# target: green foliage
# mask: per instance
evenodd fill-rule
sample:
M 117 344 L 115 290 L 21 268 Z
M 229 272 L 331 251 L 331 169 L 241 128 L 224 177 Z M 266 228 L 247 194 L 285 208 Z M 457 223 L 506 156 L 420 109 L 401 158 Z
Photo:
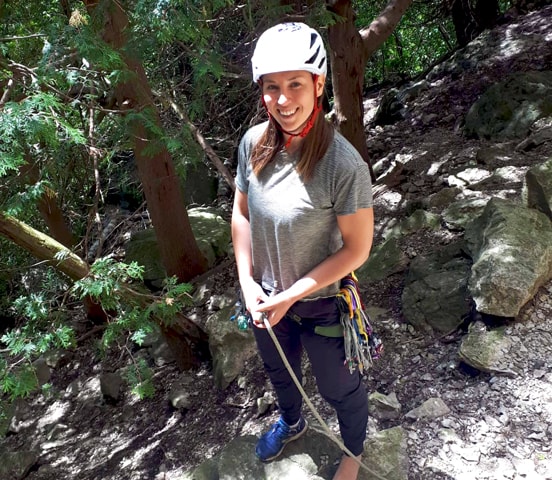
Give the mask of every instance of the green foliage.
M 444 16 L 438 3 L 419 1 L 413 3 L 408 9 L 393 33 L 376 53 L 371 57 L 365 72 L 365 85 L 388 81 L 395 82 L 399 80 L 411 78 L 423 71 L 454 46 L 447 42 L 449 38 L 454 38 L 454 29 L 450 19 Z M 375 2 L 358 1 L 354 2 L 358 12 L 356 23 L 360 28 L 369 26 L 374 19 L 380 14 L 386 5 L 388 1 L 380 0 Z
M 70 292 L 81 299 L 89 295 L 99 302 L 111 314 L 102 339 L 102 352 L 124 338 L 129 338 L 140 346 L 148 334 L 158 330 L 159 321 L 170 324 L 183 307 L 191 303 L 191 284 L 178 284 L 176 278 L 167 279 L 163 292 L 159 295 L 153 295 L 140 287 L 144 268 L 134 263 L 128 264 L 117 262 L 111 258 L 100 258 L 91 267 L 90 275 L 74 284 Z M 17 317 L 26 319 L 20 325 L 4 333 L 0 338 L 4 348 L 0 358 L 0 389 L 12 399 L 28 395 L 37 389 L 38 383 L 32 361 L 51 350 L 76 348 L 75 332 L 63 311 L 63 305 L 58 305 L 52 292 L 61 287 L 54 277 L 46 275 L 39 293 L 33 292 L 17 298 L 12 307 Z M 128 370 L 128 379 L 134 393 L 141 398 L 150 398 L 153 394 L 153 374 L 145 362 L 139 361 Z
M 3 393 L 8 395 L 11 400 L 18 398 L 25 398 L 37 389 L 38 385 L 38 380 L 34 368 L 30 362 L 26 362 L 13 369 L 9 368 L 6 362 L 0 359 L 0 387 Z
M 167 279 L 163 292 L 156 296 L 143 291 L 138 287 L 133 290 L 131 282 L 142 281 L 143 267 L 134 262 L 127 264 L 120 262 L 116 262 L 111 258 L 100 258 L 92 265 L 90 273 L 86 278 L 76 282 L 72 288 L 73 294 L 80 298 L 90 296 L 101 304 L 105 310 L 113 312 L 112 319 L 109 323 L 103 335 L 103 344 L 107 347 L 123 335 L 130 332 L 133 339 L 140 344 L 148 333 L 152 332 L 160 321 L 170 324 L 176 315 L 185 305 L 189 305 L 191 301 L 190 293 L 192 286 L 188 284 L 178 284 L 176 278 Z
M 130 385 L 132 393 L 138 396 L 141 400 L 154 397 L 155 389 L 153 381 L 153 372 L 144 359 L 140 359 L 125 369 L 125 378 Z

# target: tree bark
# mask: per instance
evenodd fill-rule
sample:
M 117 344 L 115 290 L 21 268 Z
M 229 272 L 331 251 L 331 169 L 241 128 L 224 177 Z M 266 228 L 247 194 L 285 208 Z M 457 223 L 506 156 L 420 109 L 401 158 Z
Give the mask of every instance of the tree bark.
M 44 187 L 44 192 L 38 201 L 38 208 L 47 226 L 51 236 L 66 247 L 71 249 L 75 244 L 75 239 L 71 230 L 65 219 L 64 215 L 57 202 L 57 194 L 48 187 Z M 27 163 L 18 170 L 26 184 L 32 185 L 39 181 L 39 173 L 37 165 L 33 161 L 28 153 L 26 159 Z
M 454 0 L 451 10 L 451 14 L 457 40 L 458 46 L 462 47 L 466 45 L 475 37 L 475 22 L 469 0 Z
M 413 0 L 391 0 L 383 11 L 369 26 L 358 31 L 355 25 L 355 14 L 350 0 L 333 0 L 326 3 L 328 10 L 340 16 L 342 20 L 329 27 L 328 33 L 332 71 L 332 81 L 334 92 L 334 102 L 338 129 L 355 147 L 369 165 L 373 182 L 375 177 L 370 163 L 363 120 L 362 94 L 366 64 L 371 55 L 378 49 L 391 34 Z
M 89 266 L 84 260 L 60 243 L 47 235 L 12 217 L 0 212 L 0 234 L 24 249 L 40 260 L 62 272 L 75 282 L 89 275 Z M 166 325 L 164 321 L 158 318 L 154 318 L 161 328 L 170 347 L 174 354 L 178 367 L 184 370 L 197 365 L 197 355 L 207 355 L 207 335 L 197 324 L 180 313 L 176 317 L 171 325 Z M 122 296 L 137 302 L 145 308 L 149 305 L 149 297 L 134 286 L 123 284 L 120 292 Z
M 89 272 L 88 264 L 61 243 L 12 217 L 0 212 L 0 234 L 7 238 L 30 253 L 38 259 L 52 266 L 66 275 L 73 280 L 77 280 L 86 276 Z
M 185 282 L 204 272 L 207 267 L 207 263 L 196 242 L 190 224 L 175 168 L 166 146 L 158 137 L 158 133 L 146 126 L 143 117 L 133 115 L 129 120 L 132 144 L 138 171 L 149 211 L 156 234 L 163 263 L 169 276 L 175 276 L 181 281 Z M 103 40 L 122 55 L 130 74 L 128 80 L 118 83 L 115 88 L 115 94 L 119 108 L 146 115 L 149 122 L 161 129 L 158 112 L 153 101 L 153 96 L 143 67 L 140 62 L 128 55 L 125 51 L 129 26 L 128 18 L 120 3 L 113 0 L 98 2 L 94 0 L 83 0 L 92 16 L 96 11 L 104 16 Z
M 57 202 L 57 193 L 45 186 L 45 191 L 38 200 L 38 208 L 51 236 L 63 245 L 68 249 L 72 249 L 76 244 L 74 234 L 66 221 L 63 213 Z M 83 299 L 84 306 L 88 319 L 97 324 L 103 323 L 107 321 L 107 316 L 101 305 L 94 301 L 91 297 L 88 296 Z M 26 183 L 33 184 L 39 180 L 39 176 L 38 167 L 27 154 L 27 163 L 20 168 L 21 175 Z
M 151 128 L 147 127 L 143 116 L 133 115 L 129 118 L 131 139 L 137 167 L 149 211 L 156 235 L 163 264 L 169 276 L 176 276 L 181 282 L 185 282 L 206 271 L 207 261 L 199 249 L 192 230 L 182 194 L 179 180 L 166 145 L 158 137 L 158 133 Z M 148 121 L 159 130 L 161 129 L 159 115 L 153 100 L 153 95 L 142 64 L 126 52 L 127 36 L 130 28 L 127 14 L 120 3 L 113 0 L 82 0 L 91 15 L 103 15 L 102 39 L 120 54 L 128 69 L 128 79 L 117 84 L 114 91 L 119 108 L 135 114 L 140 113 L 147 116 Z M 180 368 L 185 368 L 195 359 L 186 332 L 177 324 L 168 325 L 161 323 L 161 330 Z

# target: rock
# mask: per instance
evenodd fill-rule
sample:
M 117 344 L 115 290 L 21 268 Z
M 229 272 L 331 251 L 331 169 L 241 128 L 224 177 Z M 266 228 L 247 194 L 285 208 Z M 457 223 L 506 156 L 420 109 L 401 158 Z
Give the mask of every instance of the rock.
M 426 401 L 420 406 L 410 411 L 406 414 L 406 418 L 414 420 L 425 419 L 434 419 L 448 414 L 450 411 L 449 407 L 447 406 L 441 398 L 431 398 Z
M 107 373 L 100 375 L 100 388 L 103 395 L 108 398 L 116 401 L 119 399 L 123 382 L 122 376 L 117 373 Z
M 489 177 L 493 174 L 487 170 L 479 168 L 469 168 L 451 175 L 447 178 L 447 183 L 452 187 L 461 187 L 475 184 Z
M 209 346 L 213 359 L 213 368 L 215 383 L 218 388 L 225 389 L 242 371 L 245 361 L 255 355 L 257 350 L 256 344 L 251 329 L 239 330 L 236 322 L 231 322 L 230 318 L 234 311 L 234 307 L 225 307 L 209 317 L 206 323 L 206 329 L 209 336 Z
M 33 362 L 33 367 L 34 367 L 37 380 L 39 386 L 43 386 L 49 382 L 51 378 L 51 370 L 46 361 L 45 357 L 41 357 Z
M 358 279 L 361 284 L 368 284 L 385 278 L 391 275 L 405 270 L 409 262 L 408 258 L 400 248 L 396 238 L 391 238 L 381 243 L 374 246 L 372 250 L 369 258 L 356 272 Z
M 548 216 L 549 219 L 552 220 L 552 158 L 547 161 L 530 169 L 526 174 L 522 192 L 522 197 L 527 207 L 536 209 Z
M 363 456 L 363 461 L 369 468 L 380 476 L 388 480 L 408 480 L 409 476 L 409 461 L 407 452 L 406 433 L 402 427 L 396 427 L 381 431 L 368 438 L 365 444 L 365 453 Z M 359 480 L 372 480 L 374 476 L 362 469 L 359 474 Z
M 160 366 L 175 362 L 176 360 L 173 352 L 169 346 L 165 338 L 161 334 L 155 343 L 152 344 L 150 348 L 150 354 L 154 361 L 155 365 Z
M 489 199 L 485 197 L 486 198 L 470 198 L 458 200 L 447 207 L 443 212 L 442 216 L 444 221 L 448 228 L 455 230 L 463 230 L 467 224 L 482 213 Z
M 466 116 L 464 131 L 468 137 L 491 139 L 521 138 L 528 135 L 531 127 L 538 119 L 552 115 L 552 71 L 533 71 L 529 72 L 518 72 L 510 74 L 502 81 L 491 86 L 473 105 Z
M 181 410 L 187 410 L 191 408 L 192 404 L 190 395 L 187 389 L 179 385 L 174 385 L 169 394 L 169 400 L 174 409 Z
M 461 191 L 461 189 L 457 187 L 446 187 L 433 194 L 429 198 L 428 203 L 429 207 L 434 208 L 444 208 L 450 205 Z
M 523 306 L 533 297 L 539 288 L 552 278 L 552 222 L 542 213 L 507 200 L 492 198 L 488 203 L 482 214 L 467 225 L 464 237 L 474 260 L 468 285 L 469 290 L 475 302 L 478 312 L 505 317 L 515 317 Z
M 16 407 L 14 403 L 3 400 L 0 403 L 0 437 L 4 437 L 10 430 L 10 425 L 15 415 Z
M 230 226 L 217 212 L 214 208 L 197 207 L 188 210 L 190 224 L 199 248 L 207 260 L 209 267 L 213 266 L 217 258 L 224 256 L 229 252 L 231 237 Z M 126 262 L 136 261 L 140 265 L 144 266 L 144 280 L 159 288 L 161 287 L 166 274 L 161 258 L 154 230 L 148 229 L 135 232 L 126 246 L 125 257 Z
M 262 463 L 255 456 L 255 445 L 258 439 L 255 435 L 238 437 L 226 445 L 222 451 L 214 458 L 207 460 L 192 472 L 185 474 L 183 478 L 187 480 L 297 480 L 321 480 L 331 478 L 336 469 L 342 454 L 338 446 L 330 440 L 326 434 L 320 433 L 315 428 L 309 428 L 305 435 L 287 445 L 282 455 L 271 463 Z M 408 459 L 406 455 L 406 435 L 402 428 L 396 427 L 378 433 L 368 438 L 365 447 L 363 462 L 368 468 L 389 480 L 408 480 Z M 361 470 L 358 480 L 369 480 L 374 478 L 369 472 Z
M 0 454 L 0 478 L 4 480 L 23 480 L 39 458 L 38 453 L 34 451 L 18 451 L 16 452 L 4 452 Z
M 402 310 L 407 321 L 420 330 L 429 330 L 434 329 L 440 332 L 447 333 L 459 326 L 470 311 L 470 306 L 468 300 L 467 282 L 471 261 L 466 256 L 462 249 L 462 243 L 449 245 L 430 255 L 417 257 L 411 262 L 402 295 Z
M 214 265 L 216 259 L 227 255 L 231 244 L 231 238 L 230 225 L 226 222 L 215 208 L 209 207 L 199 207 L 189 209 L 188 212 L 191 227 L 197 242 L 200 249 L 207 259 L 210 267 Z
M 385 230 L 383 234 L 385 239 L 394 238 L 411 234 L 426 228 L 435 230 L 439 229 L 441 223 L 441 219 L 440 215 L 433 214 L 422 209 L 417 209 L 409 216 L 397 224 Z
M 265 392 L 263 396 L 257 399 L 257 408 L 259 417 L 263 415 L 269 411 L 275 404 L 275 398 L 273 392 Z
M 514 371 L 512 370 L 510 350 L 512 346 L 512 341 L 506 336 L 504 327 L 488 331 L 480 321 L 470 325 L 468 334 L 462 341 L 459 351 L 460 358 L 469 365 L 479 370 L 494 373 L 504 373 L 515 375 Z
M 379 392 L 375 392 L 369 395 L 369 413 L 380 420 L 387 420 L 400 418 L 401 406 L 394 392 L 392 392 L 388 395 L 385 395 Z

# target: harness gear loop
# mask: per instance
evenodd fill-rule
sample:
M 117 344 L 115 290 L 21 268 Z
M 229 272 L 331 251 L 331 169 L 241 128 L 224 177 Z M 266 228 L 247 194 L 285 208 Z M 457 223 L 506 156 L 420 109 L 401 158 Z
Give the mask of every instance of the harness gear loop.
M 342 307 L 341 323 L 344 333 L 345 352 L 346 362 L 351 373 L 358 367 L 361 374 L 363 374 L 372 366 L 373 360 L 379 358 L 383 350 L 383 344 L 377 335 L 373 330 L 368 317 L 364 310 L 364 305 L 361 300 L 358 288 L 358 281 L 356 276 L 353 272 L 341 280 L 340 290 L 337 296 L 341 299 Z

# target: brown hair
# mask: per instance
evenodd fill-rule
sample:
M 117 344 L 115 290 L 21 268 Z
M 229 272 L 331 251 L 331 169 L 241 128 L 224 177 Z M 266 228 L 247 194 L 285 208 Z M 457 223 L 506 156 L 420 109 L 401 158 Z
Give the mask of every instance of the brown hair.
M 300 158 L 297 167 L 298 172 L 302 177 L 306 181 L 313 177 L 315 167 L 325 154 L 334 136 L 334 126 L 325 118 L 323 110 L 319 111 L 312 128 L 304 138 L 300 148 Z M 257 175 L 273 160 L 276 155 L 284 146 L 284 136 L 281 130 L 277 126 L 275 120 L 269 115 L 269 121 L 266 129 L 252 150 L 251 161 L 253 172 Z M 318 98 L 319 105 L 322 105 L 323 95 Z

